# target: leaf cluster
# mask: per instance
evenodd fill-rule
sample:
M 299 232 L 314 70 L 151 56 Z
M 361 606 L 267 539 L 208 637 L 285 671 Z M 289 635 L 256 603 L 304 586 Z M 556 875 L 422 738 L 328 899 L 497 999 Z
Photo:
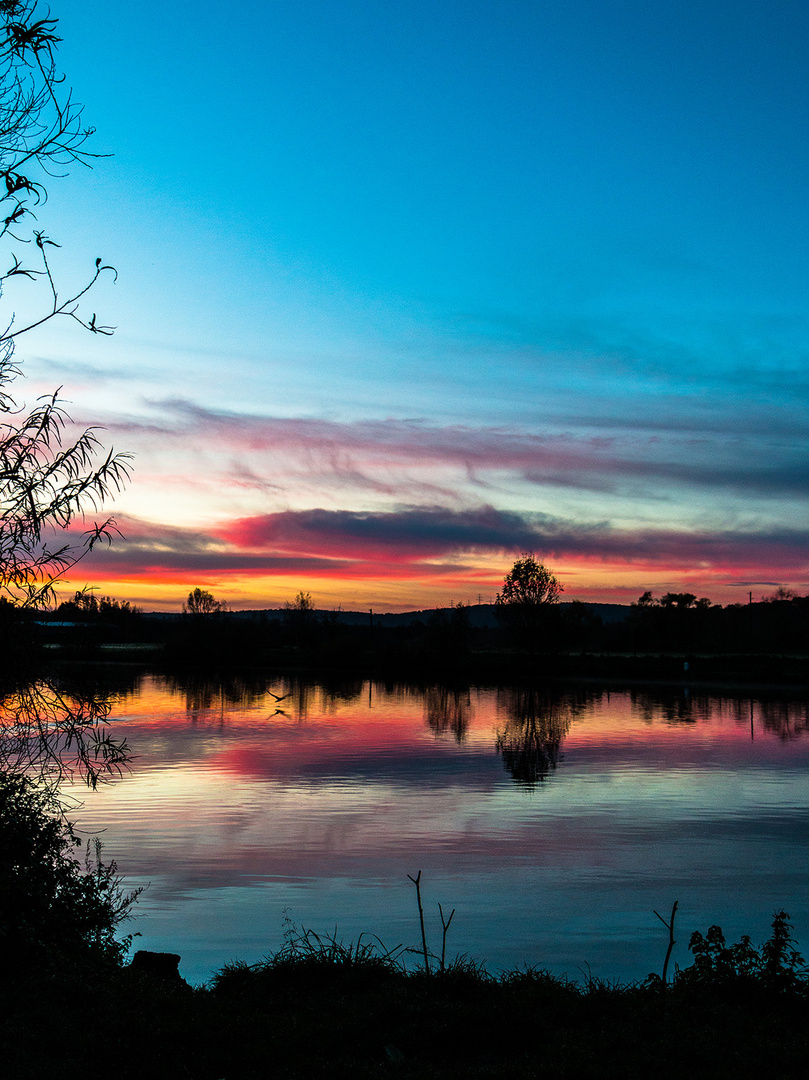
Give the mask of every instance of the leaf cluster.
M 717 986 L 725 984 L 755 982 L 774 989 L 808 988 L 807 967 L 793 937 L 789 913 L 779 909 L 774 915 L 771 927 L 771 936 L 760 948 L 756 948 L 748 935 L 743 935 L 739 942 L 727 946 L 722 928 L 717 925 L 711 926 L 705 935 L 694 931 L 688 947 L 694 956 L 694 964 L 678 973 L 677 982 L 686 985 Z

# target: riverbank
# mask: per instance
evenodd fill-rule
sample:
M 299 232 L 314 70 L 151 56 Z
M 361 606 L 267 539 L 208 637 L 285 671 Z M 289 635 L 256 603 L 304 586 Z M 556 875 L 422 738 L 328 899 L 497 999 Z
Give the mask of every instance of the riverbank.
M 170 671 L 201 669 L 209 675 L 239 669 L 273 670 L 288 674 L 337 672 L 379 679 L 403 679 L 418 682 L 437 678 L 488 685 L 554 679 L 597 682 L 602 684 L 649 683 L 717 689 L 761 688 L 800 692 L 809 689 L 809 653 L 567 652 L 546 652 L 530 655 L 513 649 L 481 650 L 459 656 L 447 655 L 439 650 L 428 656 L 413 656 L 407 652 L 360 650 L 348 654 L 298 648 L 267 648 L 260 655 L 230 656 L 228 651 L 176 654 L 157 643 L 102 643 L 91 649 L 56 644 L 45 648 L 48 663 L 97 664 L 137 664 Z
M 767 967 L 767 947 L 744 954 L 743 943 L 720 950 L 708 932 L 701 961 L 679 973 L 667 988 L 655 976 L 642 985 L 577 984 L 531 969 L 492 976 L 464 959 L 440 971 L 409 970 L 377 948 L 298 939 L 255 967 L 235 964 L 222 970 L 204 987 L 191 989 L 178 976 L 139 970 L 136 965 L 103 969 L 59 964 L 5 984 L 1 992 L 6 1075 L 39 1079 L 107 1076 L 231 1080 L 343 1077 L 371 1080 L 390 1077 L 431 1080 L 620 1077 L 804 1077 L 809 1067 L 809 1002 L 806 979 L 788 948 Z

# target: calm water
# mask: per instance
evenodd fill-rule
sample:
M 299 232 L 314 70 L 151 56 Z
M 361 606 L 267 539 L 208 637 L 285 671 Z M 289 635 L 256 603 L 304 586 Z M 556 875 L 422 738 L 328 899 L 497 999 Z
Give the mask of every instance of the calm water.
M 282 944 L 285 920 L 347 938 L 374 931 L 389 946 L 419 942 L 414 891 L 406 876 L 420 870 L 432 947 L 441 946 L 437 904 L 456 909 L 448 949 L 485 960 L 492 969 L 534 964 L 578 978 L 589 969 L 600 977 L 635 979 L 661 967 L 667 934 L 654 915 L 680 902 L 675 960 L 686 965 L 690 932 L 719 922 L 733 941 L 745 932 L 762 941 L 777 906 L 789 910 L 799 938 L 809 952 L 809 708 L 806 701 L 706 696 L 647 688 L 623 692 L 584 688 L 533 692 L 514 688 L 428 689 L 357 681 L 332 685 L 236 680 L 224 686 L 145 676 L 121 696 L 114 715 L 134 754 L 131 773 L 96 793 L 76 790 L 84 805 L 73 814 L 82 835 L 101 834 L 107 857 L 115 858 L 129 886 L 149 884 L 131 928 L 142 935 L 134 947 L 179 952 L 184 976 L 199 983 L 230 958 L 253 962 Z

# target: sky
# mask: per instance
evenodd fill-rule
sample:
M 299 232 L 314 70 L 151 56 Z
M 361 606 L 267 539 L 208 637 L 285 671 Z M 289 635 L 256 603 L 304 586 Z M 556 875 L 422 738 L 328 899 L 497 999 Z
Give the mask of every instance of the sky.
M 88 305 L 116 334 L 92 337 L 66 319 L 19 340 L 25 401 L 61 385 L 76 425 L 100 425 L 103 444 L 134 454 L 132 482 L 109 506 L 123 535 L 76 567 L 62 593 L 87 585 L 150 609 L 177 610 L 191 587 L 205 587 L 235 608 L 279 606 L 304 589 L 320 608 L 398 610 L 492 599 L 514 559 L 529 550 L 556 572 L 568 598 L 628 603 L 644 592 L 690 591 L 727 604 L 771 594 L 778 585 L 809 592 L 807 349 L 809 322 L 809 85 L 809 9 L 801 2 L 465 0 L 301 0 L 297 3 L 78 0 L 53 8 L 63 39 L 58 58 L 106 157 L 51 182 L 40 224 L 59 242 L 57 273 L 80 282 L 99 254 L 118 269 L 118 279 L 99 282 Z M 22 281 L 5 306 L 33 304 L 34 286 Z

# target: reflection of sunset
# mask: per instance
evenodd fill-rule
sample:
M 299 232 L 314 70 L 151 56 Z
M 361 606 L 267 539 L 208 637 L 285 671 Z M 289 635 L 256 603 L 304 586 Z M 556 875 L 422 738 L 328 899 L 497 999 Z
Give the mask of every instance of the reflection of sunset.
M 441 686 L 419 690 L 405 686 L 391 690 L 363 680 L 340 692 L 281 679 L 251 686 L 237 679 L 229 685 L 206 683 L 200 686 L 152 677 L 145 679 L 137 693 L 122 697 L 112 713 L 116 723 L 125 724 L 130 739 L 138 729 L 216 729 L 223 725 L 251 747 L 247 754 L 263 749 L 292 751 L 307 743 L 316 755 L 320 742 L 341 754 L 365 753 L 381 747 L 416 747 L 451 742 L 459 752 L 493 747 L 500 728 L 526 705 L 521 697 L 475 688 L 456 692 Z M 532 707 L 564 720 L 563 744 L 568 752 L 575 748 L 621 747 L 680 751 L 683 746 L 737 745 L 742 758 L 748 754 L 751 714 L 760 738 L 768 731 L 784 739 L 809 729 L 809 714 L 805 705 L 718 698 L 685 693 L 671 694 L 664 703 L 642 692 L 597 692 L 537 695 Z M 279 704 L 273 695 L 284 697 Z
M 137 691 L 123 696 L 113 713 L 134 754 L 131 773 L 95 793 L 80 792 L 79 832 L 102 831 L 106 852 L 135 883 L 153 882 L 141 905 L 143 944 L 200 956 L 194 977 L 206 976 L 215 962 L 268 948 L 266 921 L 291 905 L 298 919 L 374 931 L 401 940 L 411 923 L 406 873 L 422 868 L 435 897 L 460 908 L 458 948 L 518 964 L 551 947 L 553 918 L 576 927 L 558 963 L 598 959 L 591 950 L 614 914 L 622 951 L 603 960 L 634 972 L 632 956 L 655 937 L 644 916 L 673 888 L 683 897 L 684 918 L 732 919 L 741 901 L 769 915 L 774 902 L 786 904 L 797 924 L 809 918 L 805 870 L 783 879 L 783 866 L 807 867 L 809 731 L 805 703 L 696 696 L 680 691 L 606 691 L 596 687 L 525 689 L 391 685 L 336 678 L 331 685 L 255 675 L 213 683 L 200 678 L 146 677 Z M 636 911 L 628 938 L 620 930 L 626 912 Z M 541 894 L 543 919 L 539 925 L 532 896 Z M 549 751 L 555 756 L 548 768 L 534 768 Z M 739 881 L 755 865 L 755 886 Z M 498 912 L 511 913 L 500 930 Z

